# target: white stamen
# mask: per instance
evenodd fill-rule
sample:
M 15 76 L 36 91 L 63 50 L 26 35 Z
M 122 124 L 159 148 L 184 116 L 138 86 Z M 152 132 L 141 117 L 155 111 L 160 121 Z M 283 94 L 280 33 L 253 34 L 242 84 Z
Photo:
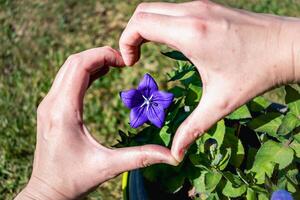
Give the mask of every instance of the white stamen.
M 151 100 L 153 97 L 153 96 L 152 94 L 148 100 L 144 95 L 141 96 L 144 98 L 144 102 L 143 103 L 140 107 L 144 107 L 142 106 L 147 105 L 147 111 L 148 111 L 150 104 Z

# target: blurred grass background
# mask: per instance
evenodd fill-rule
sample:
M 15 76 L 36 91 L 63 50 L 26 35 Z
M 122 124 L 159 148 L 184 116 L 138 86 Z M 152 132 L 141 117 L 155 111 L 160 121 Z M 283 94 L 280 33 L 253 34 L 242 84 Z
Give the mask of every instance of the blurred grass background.
M 36 125 L 36 109 L 40 101 L 46 94 L 56 73 L 68 55 L 93 47 L 108 45 L 118 48 L 118 38 L 135 8 L 141 1 L 137 0 L 87 0 L 83 1 L 73 0 L 18 0 L 0 0 L 0 199 L 12 199 L 25 185 L 30 174 L 35 143 Z M 96 138 L 102 143 L 109 146 L 116 143 L 118 129 L 128 130 L 128 111 L 122 105 L 118 95 L 118 91 L 135 86 L 143 73 L 149 72 L 160 81 L 162 87 L 164 87 L 163 82 L 166 78 L 165 74 L 169 71 L 174 63 L 160 55 L 159 51 L 167 49 L 162 45 L 146 44 L 142 50 L 142 60 L 133 68 L 128 68 L 120 70 L 114 69 L 106 77 L 99 80 L 89 89 L 85 99 L 85 109 L 84 118 L 87 125 Z M 293 16 L 300 16 L 300 0 L 217 0 L 221 3 L 258 12 L 263 12 Z M 121 199 L 120 177 L 106 183 L 99 189 L 89 195 L 86 199 Z

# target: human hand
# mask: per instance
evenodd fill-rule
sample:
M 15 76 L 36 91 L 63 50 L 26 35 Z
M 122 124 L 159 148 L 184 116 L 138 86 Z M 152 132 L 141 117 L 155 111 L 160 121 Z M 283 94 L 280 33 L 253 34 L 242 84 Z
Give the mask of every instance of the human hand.
M 70 56 L 61 68 L 58 73 L 49 92 L 40 104 L 37 113 L 37 140 L 32 174 L 28 184 L 25 188 L 15 199 L 41 199 L 45 200 L 50 199 L 60 200 L 65 199 L 76 199 L 82 197 L 89 192 L 105 181 L 114 177 L 124 171 L 147 166 L 156 163 L 165 163 L 176 165 L 177 163 L 168 149 L 157 145 L 147 145 L 138 147 L 134 147 L 115 149 L 110 149 L 101 145 L 91 136 L 82 119 L 84 94 L 92 81 L 108 72 L 110 66 L 120 67 L 125 65 L 119 52 L 108 47 L 92 49 Z
M 179 161 L 183 160 L 184 153 L 191 143 L 219 120 L 252 98 L 275 86 L 295 81 L 299 75 L 299 70 L 295 70 L 295 63 L 299 62 L 300 54 L 295 54 L 295 50 L 300 49 L 299 40 L 295 42 L 299 30 L 295 28 L 294 20 L 287 18 L 249 12 L 237 9 L 227 8 L 209 1 L 195 1 L 187 3 L 176 4 L 170 3 L 143 3 L 138 6 L 129 22 L 120 39 L 120 50 L 126 65 L 132 65 L 139 60 L 141 43 L 152 41 L 166 44 L 171 47 L 180 51 L 194 63 L 200 74 L 203 84 L 203 92 L 201 100 L 194 112 L 184 121 L 178 129 L 174 138 L 171 151 L 173 156 Z

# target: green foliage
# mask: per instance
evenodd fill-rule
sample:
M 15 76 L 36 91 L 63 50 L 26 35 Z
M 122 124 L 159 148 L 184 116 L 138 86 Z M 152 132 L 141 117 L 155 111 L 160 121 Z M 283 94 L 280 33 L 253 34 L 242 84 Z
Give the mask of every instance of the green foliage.
M 195 192 L 191 195 L 203 199 L 222 199 L 226 198 L 269 199 L 271 192 L 279 188 L 287 190 L 295 194 L 299 189 L 299 174 L 298 174 L 300 147 L 299 121 L 300 95 L 297 90 L 290 86 L 286 86 L 286 105 L 275 104 L 267 100 L 262 96 L 257 97 L 239 108 L 218 122 L 196 141 L 189 149 L 183 162 L 177 167 L 162 165 L 152 166 L 142 170 L 147 181 L 158 183 L 163 187 L 166 193 L 178 193 L 186 187 Z M 141 129 L 136 130 L 124 139 L 121 134 L 122 140 L 119 144 L 124 146 L 137 145 L 148 143 L 160 144 L 170 148 L 172 138 L 178 126 L 193 111 L 200 101 L 202 93 L 202 86 L 199 75 L 194 65 L 190 61 L 182 62 L 182 54 L 173 51 L 164 55 L 180 60 L 172 72 L 168 74 L 173 86 L 168 90 L 174 93 L 175 97 L 174 103 L 168 110 L 167 121 L 162 129 L 158 129 L 150 125 Z
M 235 120 L 244 119 L 251 118 L 251 115 L 249 110 L 247 106 L 245 105 L 242 106 L 227 116 L 227 119 Z
M 162 54 L 166 56 L 175 60 L 188 61 L 190 60 L 181 53 L 181 52 L 176 51 L 172 51 L 170 52 L 162 52 Z
M 257 181 L 257 183 L 261 184 L 264 183 L 265 179 L 265 175 L 266 175 L 271 178 L 276 162 L 279 166 L 279 170 L 286 168 L 293 161 L 294 157 L 294 151 L 289 147 L 271 140 L 268 140 L 261 146 L 256 155 L 255 158 L 252 169 L 250 171 L 254 172 L 256 173 L 255 177 Z
M 262 132 L 266 133 L 271 136 L 276 137 L 277 133 L 277 131 L 281 125 L 283 116 L 279 113 L 272 112 L 268 112 L 266 113 L 262 113 L 264 114 L 260 115 L 254 119 L 249 122 L 248 125 L 250 128 L 258 132 Z

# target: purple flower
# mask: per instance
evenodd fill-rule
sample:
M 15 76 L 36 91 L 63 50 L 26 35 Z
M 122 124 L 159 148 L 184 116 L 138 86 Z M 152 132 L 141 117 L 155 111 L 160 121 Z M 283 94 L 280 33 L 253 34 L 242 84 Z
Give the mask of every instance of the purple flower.
M 163 92 L 158 90 L 158 87 L 155 81 L 149 74 L 145 74 L 139 85 L 137 89 L 133 89 L 121 92 L 120 96 L 125 106 L 131 109 L 130 118 L 130 125 L 132 128 L 136 128 L 140 126 L 146 122 L 149 121 L 157 127 L 160 128 L 163 126 L 165 119 L 165 112 L 164 110 L 168 108 L 171 104 L 173 100 L 174 96 L 172 93 Z
M 275 191 L 272 195 L 271 200 L 293 200 L 293 199 L 290 193 L 285 190 L 279 190 Z

